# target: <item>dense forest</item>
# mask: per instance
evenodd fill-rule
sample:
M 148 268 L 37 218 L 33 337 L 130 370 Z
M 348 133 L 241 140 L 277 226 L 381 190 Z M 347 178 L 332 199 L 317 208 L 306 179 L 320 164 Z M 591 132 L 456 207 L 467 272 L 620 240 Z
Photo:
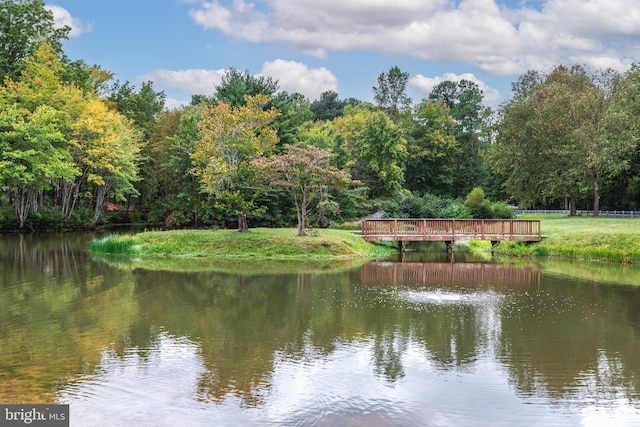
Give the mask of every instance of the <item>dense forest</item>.
M 140 88 L 115 80 L 112 72 L 67 57 L 62 46 L 71 28 L 55 28 L 52 15 L 41 0 L 0 0 L 0 230 L 53 230 L 82 229 L 117 223 L 141 223 L 172 227 L 287 227 L 297 225 L 302 235 L 306 226 L 324 227 L 349 222 L 377 213 L 389 217 L 510 218 L 513 206 L 529 208 L 640 209 L 640 153 L 638 144 L 640 108 L 640 68 L 634 65 L 625 74 L 609 69 L 592 71 L 580 65 L 559 65 L 549 72 L 530 70 L 512 84 L 512 96 L 493 110 L 483 104 L 483 91 L 472 81 L 446 81 L 437 85 L 427 97 L 416 103 L 406 95 L 409 75 L 395 66 L 379 75 L 372 92 L 374 103 L 342 98 L 332 90 L 311 101 L 300 94 L 283 92 L 275 80 L 229 67 L 213 96 L 193 96 L 190 105 L 170 111 L 164 107 L 165 94 L 146 81 Z

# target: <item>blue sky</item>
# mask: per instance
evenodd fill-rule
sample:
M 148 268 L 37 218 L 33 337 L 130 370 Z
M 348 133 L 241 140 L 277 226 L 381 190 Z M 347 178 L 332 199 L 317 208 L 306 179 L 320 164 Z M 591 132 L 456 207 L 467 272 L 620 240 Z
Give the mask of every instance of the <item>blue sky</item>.
M 64 47 L 71 60 L 81 59 L 90 65 L 96 64 L 113 73 L 120 82 L 128 81 L 139 88 L 143 81 L 154 81 L 154 89 L 166 92 L 169 108 L 189 102 L 192 94 L 212 94 L 225 70 L 231 67 L 257 75 L 267 75 L 278 81 L 280 89 L 303 94 L 313 101 L 325 90 L 337 91 L 341 99 L 352 97 L 369 102 L 378 75 L 396 65 L 410 75 L 408 94 L 418 103 L 439 81 L 465 79 L 476 81 L 485 94 L 485 104 L 494 106 L 510 96 L 511 83 L 529 69 L 545 71 L 560 63 L 585 65 L 595 69 L 609 67 L 624 71 L 633 63 L 640 62 L 640 2 L 636 0 L 312 0 L 44 0 L 58 21 L 74 28 Z

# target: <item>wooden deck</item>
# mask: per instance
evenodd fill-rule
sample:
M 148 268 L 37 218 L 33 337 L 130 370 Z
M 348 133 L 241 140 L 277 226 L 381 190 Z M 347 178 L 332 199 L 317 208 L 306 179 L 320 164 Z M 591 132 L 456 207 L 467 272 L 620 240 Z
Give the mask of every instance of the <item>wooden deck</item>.
M 495 220 L 485 219 L 481 220 L 471 219 L 373 219 L 362 221 L 362 233 L 366 241 L 397 241 L 402 243 L 410 241 L 442 241 L 446 243 L 449 250 L 455 241 L 466 240 L 488 240 L 495 244 L 501 241 L 538 241 L 542 240 L 540 220 Z

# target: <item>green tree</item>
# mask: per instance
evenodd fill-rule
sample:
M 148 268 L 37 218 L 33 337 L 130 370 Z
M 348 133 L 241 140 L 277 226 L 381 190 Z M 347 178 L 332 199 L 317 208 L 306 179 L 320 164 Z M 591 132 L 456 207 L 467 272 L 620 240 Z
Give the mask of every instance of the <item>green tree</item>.
M 33 113 L 13 105 L 5 105 L 0 117 L 0 185 L 12 193 L 20 228 L 23 228 L 30 212 L 37 212 L 40 192 L 51 189 L 59 179 L 72 180 L 77 172 L 65 143 L 64 134 L 61 129 L 65 127 L 63 114 L 48 106 L 38 106 Z
M 41 0 L 0 0 L 0 85 L 8 77 L 14 81 L 18 79 L 23 68 L 25 59 L 34 53 L 41 42 L 49 42 L 53 50 L 59 54 L 62 52 L 61 41 L 67 39 L 71 28 L 67 26 L 60 28 L 54 28 L 54 21 L 53 14 L 45 8 L 45 3 Z
M 577 197 L 583 188 L 590 188 L 593 192 L 593 204 L 595 213 L 599 212 L 600 182 L 605 176 L 615 176 L 628 167 L 631 150 L 635 147 L 637 138 L 632 111 L 624 100 L 628 93 L 628 81 L 612 70 L 602 70 L 590 75 L 583 67 L 577 66 L 570 68 L 558 66 L 541 80 L 535 73 L 526 74 L 515 88 L 522 90 L 503 106 L 498 138 L 489 156 L 498 171 L 508 178 L 505 183 L 506 188 L 523 203 L 532 205 L 540 201 L 556 200 L 566 196 L 570 201 L 571 214 L 575 214 Z
M 114 73 L 104 70 L 98 65 L 88 66 L 83 60 L 70 61 L 63 58 L 64 67 L 60 74 L 60 78 L 64 84 L 78 87 L 85 93 L 94 93 L 103 96 L 109 91 L 109 82 L 114 78 Z
M 399 67 L 394 66 L 386 73 L 382 73 L 377 77 L 378 86 L 373 88 L 374 98 L 377 104 L 387 111 L 393 119 L 397 119 L 401 113 L 409 111 L 412 101 L 406 93 L 406 89 L 409 77 L 409 73 L 401 71 Z
M 273 126 L 278 132 L 279 146 L 290 145 L 298 141 L 297 135 L 300 128 L 306 122 L 313 120 L 313 114 L 311 111 L 309 102 L 302 94 L 296 93 L 290 94 L 284 91 L 276 94 L 273 99 L 273 105 L 281 112 L 273 122 Z
M 409 190 L 420 194 L 431 193 L 446 196 L 452 196 L 454 192 L 453 187 L 457 161 L 460 150 L 455 135 L 456 124 L 450 115 L 448 106 L 440 101 L 424 100 L 415 109 L 408 133 L 407 164 L 405 178 L 406 186 Z
M 564 76 L 576 82 L 578 87 L 571 84 L 570 91 L 573 102 L 570 103 L 572 124 L 572 136 L 577 146 L 578 151 L 582 153 L 582 165 L 587 171 L 587 179 L 593 190 L 593 206 L 594 214 L 598 215 L 600 208 L 600 182 L 607 177 L 615 176 L 629 167 L 629 157 L 637 142 L 638 135 L 632 113 L 625 104 L 624 98 L 627 94 L 627 81 L 617 72 L 611 69 L 599 71 L 590 75 L 583 69 L 574 67 Z
M 338 97 L 338 93 L 334 91 L 326 91 L 321 94 L 319 99 L 312 102 L 310 108 L 314 115 L 314 119 L 318 121 L 332 120 L 343 115 L 344 109 L 347 104 L 347 100 L 340 100 Z
M 146 207 L 148 208 L 147 221 L 155 223 L 164 222 L 170 213 L 172 202 L 180 190 L 180 182 L 181 172 L 169 166 L 173 157 L 171 151 L 174 139 L 178 131 L 183 113 L 181 108 L 168 111 L 163 111 L 156 118 L 146 150 L 150 154 L 146 160 L 149 170 L 154 172 L 147 175 L 141 174 L 146 182 L 143 188 L 137 187 L 142 194 L 145 188 L 153 189 L 155 200 L 150 200 Z M 182 171 L 188 171 L 190 167 L 190 159 Z M 189 213 L 184 218 L 190 218 Z
M 520 77 L 513 85 L 514 97 L 500 107 L 501 119 L 497 125 L 497 136 L 487 153 L 487 163 L 498 177 L 502 177 L 504 189 L 524 207 L 530 207 L 564 197 L 570 197 L 575 207 L 575 197 L 579 189 L 575 180 L 570 180 L 568 173 L 572 153 L 567 140 L 563 137 L 565 121 L 557 118 L 564 112 L 545 109 L 546 104 L 545 97 L 533 95 L 541 91 L 544 76 L 537 72 L 530 72 Z M 554 92 L 552 87 L 548 92 L 551 97 Z
M 215 197 L 220 206 L 235 212 L 238 218 L 238 231 L 248 231 L 247 217 L 253 208 L 255 199 L 259 193 L 251 181 L 254 178 L 250 162 L 255 158 L 271 152 L 275 147 L 277 140 L 277 132 L 270 125 L 279 113 L 275 108 L 263 109 L 271 100 L 264 94 L 246 97 L 246 105 L 234 107 L 225 102 L 219 102 L 216 106 L 204 105 L 199 126 L 201 138 L 197 143 L 192 157 L 195 163 L 194 173 L 200 178 L 204 190 Z
M 467 80 L 455 81 L 445 81 L 437 85 L 430 93 L 429 99 L 442 102 L 449 107 L 451 116 L 456 122 L 455 138 L 460 149 L 455 160 L 456 169 L 453 179 L 454 197 L 459 197 L 467 193 L 474 187 L 478 185 L 484 176 L 484 171 L 482 165 L 480 133 L 482 125 L 482 115 L 483 109 L 482 105 L 483 95 L 477 84 Z
M 82 96 L 80 91 L 62 85 L 57 75 L 63 65 L 47 43 L 43 43 L 26 61 L 18 82 L 7 78 L 4 86 L 0 86 L 0 103 L 2 107 L 0 141 L 0 183 L 12 193 L 20 228 L 23 228 L 30 212 L 36 213 L 41 203 L 43 191 L 55 188 L 61 181 L 73 180 L 78 171 L 73 162 L 66 138 L 73 112 L 77 109 Z
M 629 168 L 617 175 L 613 176 L 604 182 L 605 187 L 602 193 L 603 202 L 608 204 L 609 209 L 631 209 L 635 210 L 640 209 L 640 141 L 636 140 L 636 145 L 631 154 L 629 161 Z M 626 93 L 621 99 L 622 105 L 629 111 L 634 122 L 633 126 L 640 129 L 640 66 L 637 64 L 633 64 L 626 74 L 625 79 Z
M 172 191 L 168 196 L 169 216 L 173 218 L 189 218 L 190 223 L 197 225 L 202 221 L 205 211 L 205 201 L 203 197 L 202 187 L 198 179 L 193 173 L 194 167 L 192 158 L 197 144 L 201 138 L 201 133 L 199 125 L 203 107 L 186 107 L 180 115 L 179 124 L 175 134 L 168 138 L 169 146 L 167 147 L 168 161 L 163 168 L 168 176 L 172 177 Z M 170 222 L 170 225 L 183 225 Z
M 163 188 L 162 177 L 158 165 L 162 163 L 162 153 L 155 149 L 150 142 L 155 126 L 158 115 L 162 112 L 165 104 L 165 92 L 153 90 L 153 82 L 148 81 L 143 83 L 139 91 L 127 81 L 123 85 L 118 82 L 112 85 L 111 92 L 107 98 L 119 113 L 131 120 L 135 127 L 141 132 L 145 142 L 142 147 L 140 155 L 141 162 L 139 166 L 140 179 L 136 187 L 139 194 L 135 196 L 138 201 L 138 208 L 147 212 L 162 196 Z M 131 198 L 128 198 L 128 205 L 131 205 Z
M 297 135 L 300 142 L 305 146 L 314 146 L 322 149 L 326 149 L 332 152 L 331 161 L 331 165 L 341 170 L 347 170 L 350 159 L 350 155 L 346 145 L 344 134 L 339 131 L 334 123 L 330 121 L 318 121 L 316 122 L 308 122 L 300 128 Z
M 247 96 L 252 97 L 258 95 L 262 95 L 271 98 L 273 98 L 278 88 L 278 83 L 270 77 L 256 76 L 252 75 L 248 71 L 242 72 L 234 68 L 228 68 L 225 72 L 220 85 L 216 89 L 215 94 L 212 99 L 213 101 L 224 102 L 235 108 L 245 105 Z
M 163 91 L 156 92 L 153 88 L 153 82 L 149 81 L 143 83 L 139 91 L 127 81 L 123 84 L 116 82 L 111 89 L 111 93 L 107 98 L 110 102 L 114 103 L 116 110 L 127 118 L 132 120 L 135 126 L 139 128 L 143 133 L 145 139 L 149 139 L 152 133 L 156 118 L 163 110 L 165 103 L 166 96 Z
M 394 196 L 402 187 L 404 168 L 407 153 L 406 148 L 406 141 L 400 129 L 384 111 L 372 111 L 362 105 L 354 108 L 346 107 L 344 117 L 335 120 L 338 130 L 344 135 L 350 154 L 350 167 L 352 176 L 357 180 L 362 182 L 369 187 L 372 198 Z
M 567 122 L 562 116 L 566 110 L 562 108 L 558 111 L 548 108 L 547 98 L 552 98 L 558 93 L 553 86 L 543 86 L 544 76 L 537 72 L 528 72 L 520 77 L 518 81 L 512 85 L 514 96 L 499 108 L 501 118 L 496 127 L 497 136 L 487 153 L 487 164 L 503 182 L 504 189 L 524 207 L 530 207 L 567 197 L 571 200 L 572 209 L 575 210 L 575 200 L 579 190 L 578 182 L 569 173 L 575 153 L 566 137 L 565 127 Z

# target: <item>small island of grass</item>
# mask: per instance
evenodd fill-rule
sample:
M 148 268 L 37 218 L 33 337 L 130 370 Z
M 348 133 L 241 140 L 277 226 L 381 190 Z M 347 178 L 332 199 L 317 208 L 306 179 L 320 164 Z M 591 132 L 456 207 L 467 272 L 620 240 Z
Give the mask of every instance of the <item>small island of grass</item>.
M 359 235 L 351 231 L 328 229 L 322 229 L 311 235 L 298 238 L 296 229 L 278 229 L 256 228 L 249 231 L 240 233 L 234 230 L 187 230 L 153 231 L 130 235 L 110 235 L 93 241 L 88 249 L 93 252 L 107 254 L 122 254 L 144 256 L 201 257 L 225 259 L 260 258 L 290 260 L 377 258 L 397 252 L 397 247 L 387 244 L 374 244 L 367 242 Z

